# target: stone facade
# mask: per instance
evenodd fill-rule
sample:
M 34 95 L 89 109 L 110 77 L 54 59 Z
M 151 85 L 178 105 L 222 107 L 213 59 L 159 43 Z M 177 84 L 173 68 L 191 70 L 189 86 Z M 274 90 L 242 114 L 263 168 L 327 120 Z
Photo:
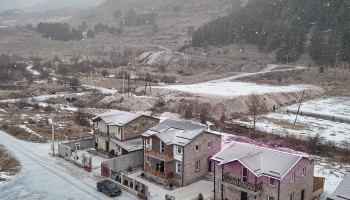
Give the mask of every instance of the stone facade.
M 215 199 L 239 200 L 244 199 L 242 196 L 242 192 L 252 193 L 247 196 L 246 200 L 251 200 L 256 199 L 261 200 L 265 200 L 271 197 L 275 199 L 287 200 L 291 199 L 291 195 L 294 196 L 293 200 L 302 199 L 301 194 L 304 189 L 304 200 L 311 200 L 313 197 L 313 185 L 314 163 L 312 159 L 302 158 L 292 168 L 281 180 L 274 179 L 274 184 L 271 185 L 270 181 L 270 177 L 266 176 L 262 176 L 258 177 L 252 172 L 247 169 L 247 183 L 257 184 L 261 183 L 262 189 L 259 193 L 255 196 L 252 191 L 247 191 L 241 186 L 239 190 L 237 187 L 230 184 L 222 181 L 224 175 L 228 172 L 230 177 L 242 180 L 242 170 L 244 166 L 238 161 L 234 161 L 223 165 L 223 171 L 216 160 L 215 165 Z M 221 189 L 219 185 L 220 182 L 223 183 L 223 190 L 219 190 Z M 292 177 L 295 172 L 295 177 L 292 182 Z
M 147 176 L 151 177 L 160 183 L 167 185 L 172 183 L 178 186 L 185 186 L 200 180 L 212 169 L 213 170 L 214 166 L 210 159 L 210 158 L 221 150 L 221 136 L 203 131 L 189 143 L 183 147 L 176 145 L 165 145 L 164 155 L 160 153 L 160 139 L 156 137 L 152 137 L 152 147 L 152 151 L 147 151 L 147 147 L 145 150 L 144 170 Z M 157 162 L 164 161 L 164 173 L 159 173 L 155 171 Z M 181 148 L 181 155 L 176 155 L 177 148 Z M 177 171 L 177 163 L 181 166 L 179 171 Z M 199 162 L 199 164 L 196 170 L 196 162 Z M 144 145 L 146 146 L 146 139 L 144 139 Z
M 183 151 L 184 159 L 184 165 L 183 171 L 184 181 L 183 186 L 185 186 L 198 181 L 202 179 L 208 172 L 213 170 L 214 166 L 211 160 L 212 155 L 213 156 L 221 150 L 221 137 L 222 136 L 206 132 L 199 135 L 188 144 L 184 148 L 184 153 Z M 196 170 L 196 161 L 200 163 L 199 169 Z M 210 147 L 208 144 L 210 141 Z M 199 150 L 195 149 L 199 147 Z
M 140 138 L 142 133 L 146 131 L 151 127 L 159 123 L 159 119 L 148 116 L 142 115 L 141 116 L 127 123 L 122 126 L 118 126 L 114 125 L 109 126 L 102 120 L 98 121 L 94 121 L 93 125 L 94 127 L 94 146 L 96 149 L 104 151 L 106 153 L 113 151 L 115 155 L 122 155 L 128 153 L 114 142 L 109 139 L 114 138 L 119 140 L 124 141 Z

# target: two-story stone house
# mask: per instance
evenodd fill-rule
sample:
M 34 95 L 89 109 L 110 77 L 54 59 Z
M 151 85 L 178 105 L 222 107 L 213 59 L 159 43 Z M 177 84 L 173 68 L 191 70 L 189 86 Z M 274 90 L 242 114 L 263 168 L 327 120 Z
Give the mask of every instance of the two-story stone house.
M 214 169 L 213 163 L 212 163 L 210 158 L 221 150 L 221 138 L 220 134 L 213 133 L 208 131 L 206 126 L 189 121 L 181 120 L 172 120 L 168 119 L 153 127 L 141 135 L 143 136 L 144 142 L 144 174 L 148 177 L 162 184 L 167 185 L 173 184 L 179 186 L 185 186 L 202 179 L 206 174 Z
M 263 200 L 311 200 L 313 196 L 314 160 L 306 155 L 301 155 L 284 152 L 245 143 L 233 142 L 226 147 L 212 158 L 215 164 L 214 181 L 214 195 L 216 200 L 250 200 L 254 199 Z
M 140 150 L 143 148 L 143 142 L 141 136 L 141 134 L 148 130 L 151 127 L 159 123 L 159 119 L 153 117 L 117 110 L 110 110 L 92 118 L 93 123 L 94 135 L 94 146 L 98 151 L 110 156 L 114 156 L 126 154 L 133 151 Z

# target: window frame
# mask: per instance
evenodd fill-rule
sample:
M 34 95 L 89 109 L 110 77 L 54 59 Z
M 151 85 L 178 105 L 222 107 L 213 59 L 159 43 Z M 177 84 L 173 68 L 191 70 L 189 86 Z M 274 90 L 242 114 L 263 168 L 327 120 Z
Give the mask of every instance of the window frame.
M 195 172 L 200 171 L 200 160 L 196 160 L 195 163 L 195 171 L 197 171 Z
M 291 180 L 291 182 L 294 182 L 295 181 L 295 177 L 296 175 L 294 170 L 292 173 Z
M 303 167 L 302 170 L 301 174 L 303 178 L 304 177 L 306 176 L 306 167 Z
M 152 147 L 152 138 L 147 138 L 146 141 L 146 147 Z
M 275 200 L 275 197 L 273 196 L 267 195 L 267 200 Z
M 244 182 L 247 182 L 248 180 L 248 168 L 247 168 L 244 166 L 242 166 L 241 176 L 241 180 Z M 244 177 L 244 172 L 246 169 L 246 174 Z M 245 177 L 246 180 L 244 180 Z
M 165 144 L 161 139 L 160 141 L 160 147 L 159 151 L 162 153 L 166 152 L 165 151 Z
M 212 140 L 208 141 L 208 148 L 211 149 L 212 147 L 212 141 L 210 141 Z
M 200 151 L 201 147 L 200 144 L 197 144 L 195 147 L 195 149 L 197 152 Z
M 150 163 L 150 156 L 147 155 L 146 158 L 146 162 L 149 163 Z
M 290 192 L 290 198 L 288 199 L 293 200 L 295 199 L 294 190 L 291 194 Z
M 276 179 L 271 177 L 269 177 L 269 184 L 270 186 L 274 186 L 275 188 L 276 184 Z M 272 179 L 273 181 L 272 182 L 274 183 L 271 183 L 271 181 Z
M 135 125 L 137 126 L 134 126 L 134 132 L 138 132 L 139 130 L 139 125 Z
M 182 163 L 178 162 L 176 162 L 176 173 L 181 174 L 182 172 Z
M 176 154 L 181 155 L 182 155 L 182 147 L 178 145 L 176 145 Z M 179 150 L 180 150 L 180 151 L 179 152 Z

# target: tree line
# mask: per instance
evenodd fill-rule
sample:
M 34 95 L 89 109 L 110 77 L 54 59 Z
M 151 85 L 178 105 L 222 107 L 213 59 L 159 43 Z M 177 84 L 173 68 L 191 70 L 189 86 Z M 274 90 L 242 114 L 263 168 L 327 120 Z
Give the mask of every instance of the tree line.
M 284 62 L 293 61 L 299 58 L 302 53 L 307 52 L 314 61 L 321 64 L 327 64 L 332 63 L 337 60 L 350 61 L 350 2 L 345 0 L 297 0 L 293 1 L 285 0 L 250 0 L 245 6 L 240 9 L 234 11 L 227 16 L 220 17 L 201 26 L 192 34 L 192 45 L 196 47 L 204 47 L 210 45 L 226 45 L 234 43 L 241 44 L 252 44 L 257 45 L 260 51 L 271 51 L 276 50 L 276 57 L 277 61 Z
M 82 31 L 79 30 L 74 28 L 72 29 L 71 30 L 69 24 L 65 23 L 52 23 L 40 22 L 37 26 L 36 31 L 37 29 L 37 32 L 41 33 L 43 37 L 48 38 L 54 40 L 66 41 L 73 40 L 82 40 L 83 36 Z

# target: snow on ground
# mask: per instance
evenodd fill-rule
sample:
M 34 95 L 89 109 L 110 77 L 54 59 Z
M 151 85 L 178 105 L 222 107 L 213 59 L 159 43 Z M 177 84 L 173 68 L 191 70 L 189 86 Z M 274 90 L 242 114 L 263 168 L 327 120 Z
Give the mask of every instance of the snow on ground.
M 348 123 L 328 120 L 307 116 L 305 115 L 297 117 L 296 126 L 294 126 L 296 115 L 290 112 L 287 113 L 286 110 L 290 110 L 297 109 L 298 104 L 280 109 L 276 112 L 265 115 L 257 121 L 256 126 L 258 130 L 284 136 L 289 135 L 294 135 L 302 139 L 306 139 L 311 136 L 312 137 L 318 135 L 325 142 L 332 142 L 339 147 L 350 149 L 350 124 Z M 330 98 L 310 101 L 302 104 L 301 109 L 302 111 L 313 113 L 318 113 L 324 116 L 336 116 L 344 119 L 349 116 L 349 112 L 350 98 L 346 97 L 340 97 L 338 98 Z M 252 120 L 244 120 L 240 119 L 235 121 L 241 124 L 252 126 Z M 327 102 L 327 105 L 322 103 Z
M 333 116 L 338 118 L 350 120 L 350 97 L 335 97 L 331 98 L 328 97 L 309 101 L 301 103 L 300 111 L 304 113 L 312 113 L 320 115 L 333 117 Z M 297 111 L 298 109 L 299 104 L 296 104 L 285 108 L 284 110 Z
M 296 92 L 306 90 L 322 90 L 316 86 L 304 84 L 297 85 L 281 86 L 259 85 L 254 83 L 238 82 L 217 82 L 213 83 L 209 82 L 204 82 L 206 83 L 202 83 L 187 85 L 171 85 L 163 87 L 167 89 L 185 92 L 205 95 L 210 96 L 230 97 L 247 96 L 253 93 L 258 94 L 277 93 L 281 93 Z M 154 88 L 160 88 L 159 86 Z
M 19 125 L 17 126 L 23 129 L 27 132 L 31 134 L 35 135 L 41 138 L 42 138 L 42 136 L 34 131 L 30 129 L 30 128 L 25 125 Z
M 168 85 L 163 87 L 157 86 L 153 88 L 162 88 L 179 91 L 209 96 L 230 97 L 246 96 L 252 93 L 260 94 L 275 93 L 281 93 L 296 92 L 306 90 L 323 90 L 316 86 L 304 84 L 284 86 L 259 85 L 259 84 L 243 82 L 231 82 L 233 80 L 244 77 L 254 76 L 258 74 L 263 74 L 273 72 L 280 71 L 301 70 L 306 68 L 301 66 L 292 67 L 294 66 L 274 65 L 268 65 L 266 68 L 259 72 L 249 73 L 242 73 L 229 77 L 225 78 L 201 83 L 186 85 Z
M 113 94 L 118 93 L 118 90 L 116 89 L 110 89 L 102 87 L 101 87 L 94 85 L 93 86 L 84 84 L 83 86 L 87 88 L 89 88 L 99 90 L 104 94 Z
M 41 74 L 39 71 L 31 69 L 33 68 L 33 65 L 30 65 L 26 67 L 26 70 L 33 74 L 35 76 L 40 76 Z
M 1 199 L 29 199 L 33 200 L 40 199 L 72 199 L 111 199 L 103 193 L 99 193 L 96 188 L 96 183 L 100 178 L 99 173 L 93 172 L 89 173 L 78 167 L 68 162 L 64 159 L 49 154 L 51 151 L 51 145 L 48 143 L 32 143 L 19 140 L 0 130 L 0 141 L 8 150 L 12 154 L 21 162 L 22 167 L 20 172 L 9 180 L 0 185 L 0 195 Z M 135 200 L 139 198 L 125 191 L 123 191 L 121 196 L 117 197 L 118 199 L 129 200 Z
M 324 194 L 325 197 L 329 197 L 333 193 L 347 173 L 350 173 L 350 164 L 346 164 L 333 162 L 330 162 L 323 158 L 319 157 L 315 157 L 316 165 L 315 164 L 314 176 L 319 177 L 324 177 L 325 179 Z
M 175 197 L 175 199 L 185 200 L 188 199 L 196 199 L 197 196 L 198 198 L 199 193 L 202 193 L 205 199 L 206 199 L 213 196 L 214 185 L 212 181 L 201 180 L 185 187 L 182 187 L 171 190 L 168 190 L 155 184 L 140 178 L 142 172 L 138 172 L 133 174 L 128 175 L 128 177 L 132 178 L 138 181 L 139 182 L 146 184 L 149 188 L 150 194 L 150 199 L 153 200 L 164 200 L 166 194 L 168 194 Z

